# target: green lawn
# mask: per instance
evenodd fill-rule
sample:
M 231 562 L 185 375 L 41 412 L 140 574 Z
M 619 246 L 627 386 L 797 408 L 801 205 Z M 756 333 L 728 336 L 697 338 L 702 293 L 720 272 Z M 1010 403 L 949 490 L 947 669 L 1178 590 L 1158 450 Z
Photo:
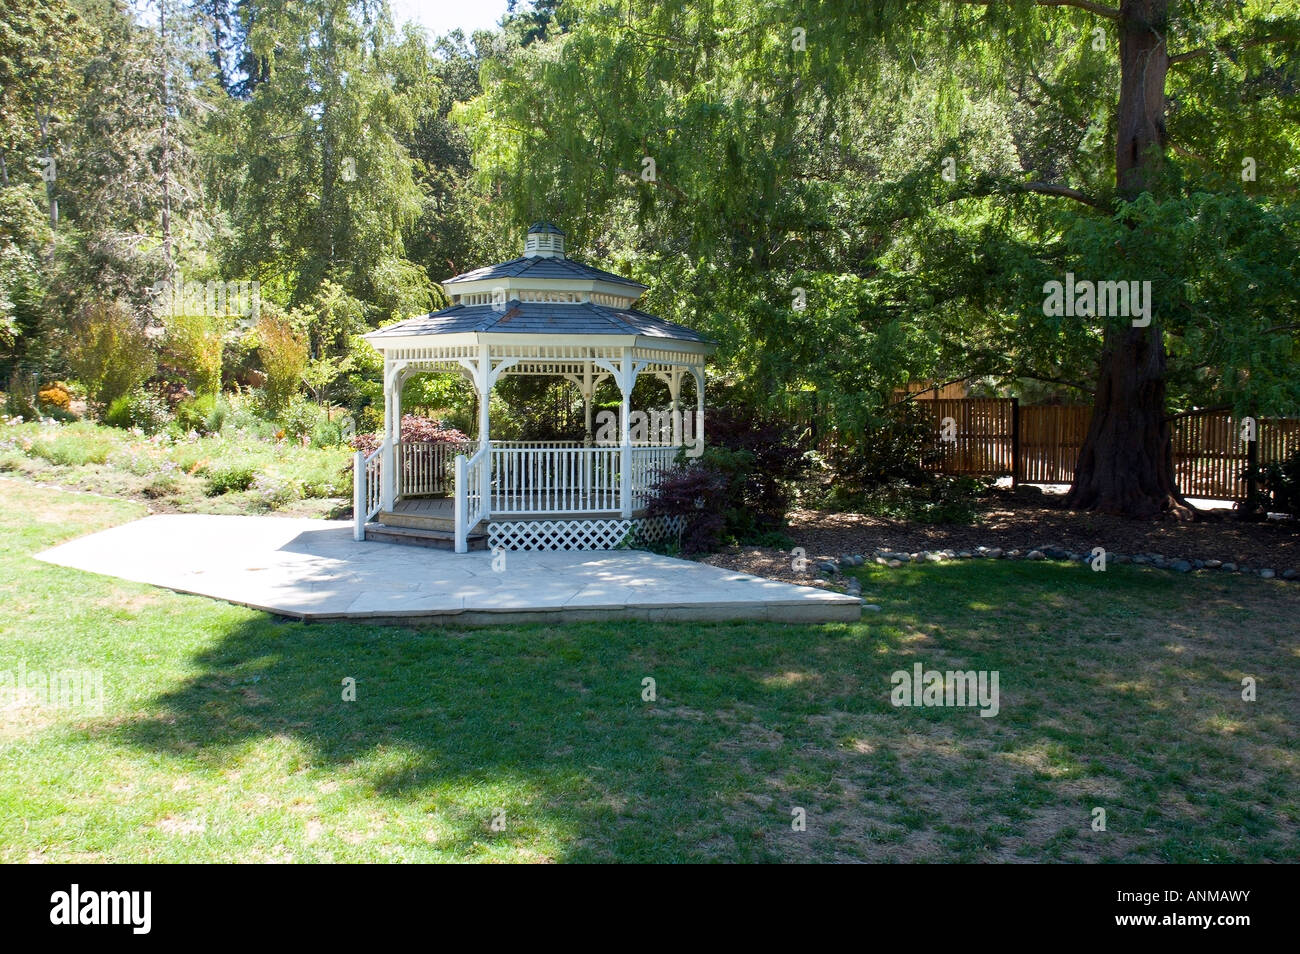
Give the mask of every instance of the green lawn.
M 509 861 L 894 860 L 1283 861 L 1300 857 L 1297 748 L 1300 588 L 1286 583 L 1220 576 L 1190 578 L 1128 566 L 1100 573 L 1060 564 L 968 562 L 863 572 L 865 594 L 884 609 L 851 626 L 601 624 L 456 630 L 288 623 L 254 611 L 37 563 L 30 555 L 50 545 L 140 515 L 138 505 L 0 481 L 0 670 L 102 669 L 107 698 L 103 714 L 28 705 L 0 713 L 0 861 L 228 861 L 494 860 Z M 985 719 L 974 709 L 892 707 L 890 673 L 919 661 L 928 668 L 998 670 L 1002 711 Z M 1258 702 L 1241 700 L 1242 676 L 1258 679 Z M 1091 830 L 1093 807 L 1107 809 L 1107 831 Z M 341 701 L 343 678 L 357 679 L 357 701 Z M 807 832 L 791 830 L 794 807 L 807 811 Z M 643 678 L 657 680 L 658 700 L 642 701 Z

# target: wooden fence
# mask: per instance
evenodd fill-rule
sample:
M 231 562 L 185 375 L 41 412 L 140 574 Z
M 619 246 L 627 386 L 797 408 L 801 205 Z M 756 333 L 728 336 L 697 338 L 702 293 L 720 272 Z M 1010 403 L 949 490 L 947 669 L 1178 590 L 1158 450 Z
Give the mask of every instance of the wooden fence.
M 1043 483 L 1070 483 L 1091 419 L 1090 406 L 1020 405 L 1016 399 L 970 399 L 916 400 L 915 405 L 933 415 L 938 439 L 936 452 L 926 463 L 927 468 L 943 473 L 1012 477 L 1016 482 Z M 1173 463 L 1178 487 L 1185 496 L 1245 501 L 1252 493 L 1245 474 L 1256 466 L 1282 460 L 1300 448 L 1300 418 L 1260 418 L 1256 423 L 1254 441 L 1243 440 L 1243 424 L 1226 411 L 1202 411 L 1171 417 Z

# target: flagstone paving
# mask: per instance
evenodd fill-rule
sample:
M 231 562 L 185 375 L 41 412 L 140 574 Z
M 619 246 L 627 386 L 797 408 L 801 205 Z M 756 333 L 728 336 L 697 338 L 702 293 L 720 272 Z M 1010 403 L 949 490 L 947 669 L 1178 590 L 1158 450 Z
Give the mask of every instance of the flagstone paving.
M 363 618 L 475 625 L 507 622 L 630 619 L 675 620 L 722 620 L 749 619 L 802 622 L 857 620 L 862 608 L 858 598 L 640 551 L 529 551 L 456 553 L 372 541 L 354 542 L 350 522 L 274 517 L 175 514 L 153 516 L 81 538 L 43 552 L 36 557 L 45 562 L 219 599 L 290 617 L 312 620 Z

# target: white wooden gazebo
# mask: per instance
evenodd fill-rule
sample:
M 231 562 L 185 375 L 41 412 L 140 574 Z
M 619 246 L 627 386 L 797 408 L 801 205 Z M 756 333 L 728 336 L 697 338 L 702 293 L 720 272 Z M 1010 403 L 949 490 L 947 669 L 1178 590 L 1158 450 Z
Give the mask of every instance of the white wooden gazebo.
M 354 490 L 355 538 L 469 549 L 609 549 L 636 533 L 648 540 L 668 531 L 663 521 L 646 520 L 643 511 L 658 472 L 671 467 L 684 447 L 691 457 L 703 450 L 704 362 L 716 346 L 697 332 L 634 308 L 647 286 L 566 258 L 563 232 L 542 221 L 529 228 L 522 257 L 455 276 L 442 283 L 453 303 L 446 309 L 381 328 L 365 337 L 384 356 L 384 428 L 382 445 L 370 456 L 357 455 Z M 554 375 L 574 383 L 583 398 L 586 435 L 584 441 L 504 442 L 490 439 L 490 393 L 502 375 Z M 412 374 L 459 373 L 473 386 L 478 398 L 478 439 L 468 444 L 413 443 L 401 441 L 401 387 Z M 597 386 L 606 379 L 616 384 L 622 399 L 616 426 L 593 430 L 592 405 Z M 654 374 L 668 386 L 669 405 L 636 412 L 630 404 L 634 385 L 642 373 Z M 694 415 L 683 410 L 682 385 L 688 377 L 694 383 Z

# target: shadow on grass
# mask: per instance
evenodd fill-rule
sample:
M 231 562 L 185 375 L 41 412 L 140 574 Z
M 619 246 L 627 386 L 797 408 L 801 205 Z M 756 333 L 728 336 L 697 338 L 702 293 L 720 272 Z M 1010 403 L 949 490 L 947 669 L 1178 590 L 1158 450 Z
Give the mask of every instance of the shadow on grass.
M 807 627 L 727 625 L 664 626 L 630 623 L 555 628 L 536 626 L 465 631 L 288 622 L 257 616 L 235 628 L 194 659 L 204 672 L 153 702 L 150 716 L 114 729 L 121 741 L 156 751 L 217 762 L 245 742 L 286 735 L 305 743 L 316 766 L 358 777 L 381 798 L 454 804 L 454 849 L 483 840 L 492 811 L 504 810 L 518 833 L 544 828 L 564 832 L 572 857 L 671 860 L 712 857 L 701 845 L 700 831 L 741 834 L 727 817 L 729 795 L 739 786 L 737 766 L 725 756 L 726 743 L 737 730 L 736 706 L 787 717 L 818 708 L 805 690 L 766 684 L 756 675 L 767 667 L 805 666 L 815 645 L 861 646 L 867 635 L 844 626 Z M 757 841 L 725 846 L 728 858 L 771 858 Z M 356 679 L 356 702 L 342 700 L 345 678 Z M 655 679 L 656 699 L 643 700 L 645 678 Z
M 454 832 L 438 845 L 472 858 L 495 810 L 505 811 L 519 846 L 541 831 L 563 846 L 557 860 L 681 861 L 891 857 L 888 842 L 920 829 L 938 832 L 934 860 L 980 860 L 1002 840 L 1024 845 L 1025 804 L 1055 806 L 1087 828 L 1087 804 L 1079 777 L 1097 775 L 1149 833 L 1168 797 L 1225 801 L 1251 758 L 1273 792 L 1294 775 L 1275 755 L 1287 732 L 1274 711 L 1234 739 L 1189 724 L 1189 692 L 1200 720 L 1215 706 L 1236 713 L 1231 694 L 1242 665 L 1263 672 L 1278 644 L 1275 631 L 1232 645 L 1212 639 L 1221 620 L 1200 620 L 1186 593 L 1144 570 L 1102 574 L 1064 565 L 962 566 L 863 572 L 865 587 L 885 611 L 858 624 L 816 626 L 623 623 L 454 630 L 286 622 L 252 614 L 194 658 L 203 673 L 153 701 L 147 716 L 112 730 L 129 745 L 217 763 L 247 742 L 288 736 L 307 746 L 314 768 L 352 777 L 403 809 L 436 803 Z M 889 702 L 890 673 L 918 661 L 954 668 L 1000 670 L 1004 700 L 999 717 L 982 720 L 973 710 L 894 709 Z M 1144 832 L 1115 857 L 1176 860 L 1236 857 L 1218 844 L 1220 824 L 1211 817 L 1168 825 L 1163 846 Z M 790 804 L 841 819 L 814 838 L 790 842 Z M 1207 642 L 1182 657 L 1167 651 L 1165 623 L 1176 618 Z M 1053 830 L 1036 851 L 1076 851 L 1078 843 Z M 341 699 L 346 678 L 356 679 L 356 702 Z M 647 677 L 655 681 L 656 699 L 643 699 Z M 988 821 L 967 821 L 975 808 L 988 811 Z M 1297 659 L 1280 661 L 1294 675 Z

